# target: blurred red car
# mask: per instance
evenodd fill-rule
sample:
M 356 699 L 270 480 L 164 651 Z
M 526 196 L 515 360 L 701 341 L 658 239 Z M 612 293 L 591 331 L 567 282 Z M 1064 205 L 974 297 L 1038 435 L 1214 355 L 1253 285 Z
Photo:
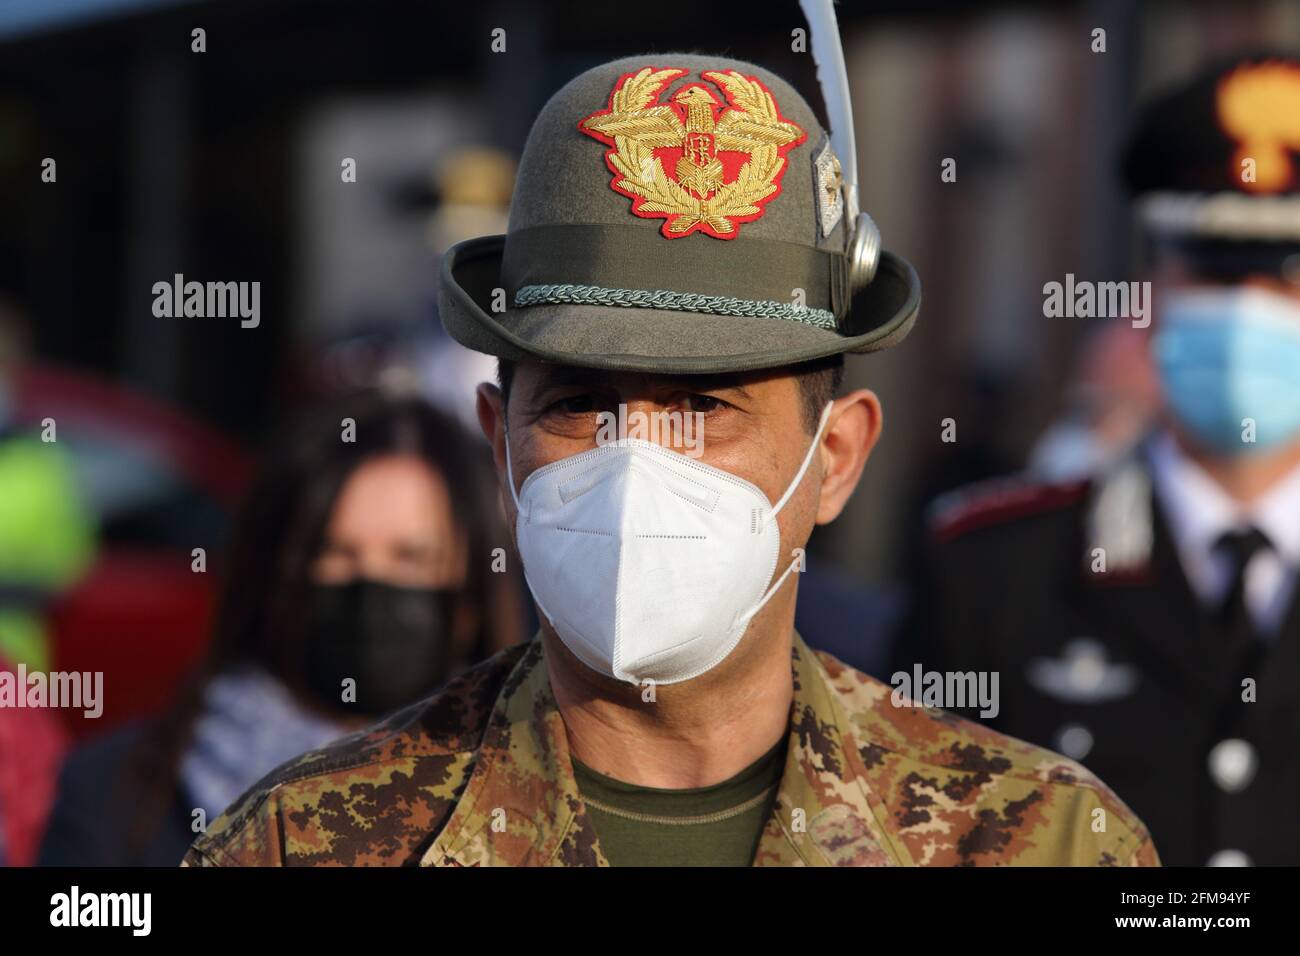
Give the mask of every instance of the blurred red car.
M 102 717 L 87 720 L 80 711 L 59 711 L 74 738 L 97 734 L 125 720 L 155 713 L 165 704 L 206 646 L 216 597 L 218 554 L 226 530 L 251 474 L 251 459 L 243 448 L 214 429 L 165 403 L 80 371 L 37 366 L 24 368 L 16 383 L 17 424 L 37 429 L 46 416 L 56 419 L 58 443 L 69 454 L 88 513 L 99 525 L 96 561 L 78 583 L 53 603 L 49 620 L 52 668 L 61 671 L 100 671 L 104 673 Z M 205 549 L 207 573 L 192 570 L 194 548 Z

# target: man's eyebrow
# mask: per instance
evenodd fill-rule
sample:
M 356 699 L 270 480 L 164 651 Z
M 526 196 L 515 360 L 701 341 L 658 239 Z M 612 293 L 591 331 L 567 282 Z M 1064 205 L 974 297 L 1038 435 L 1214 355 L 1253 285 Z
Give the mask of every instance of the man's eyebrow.
M 744 381 L 739 375 L 731 374 L 717 374 L 694 376 L 674 380 L 693 391 L 703 392 L 727 390 L 737 392 L 739 396 L 747 399 L 752 396 L 743 383 Z
M 551 365 L 546 367 L 541 376 L 540 386 L 544 388 L 571 386 L 590 386 L 608 384 L 612 373 L 606 370 L 564 365 Z
M 749 399 L 753 396 L 745 386 L 746 377 L 739 373 L 709 373 L 696 375 L 664 377 L 673 385 L 694 392 L 701 393 L 717 391 L 734 391 L 742 398 Z
M 724 390 L 735 390 L 741 397 L 750 398 L 750 392 L 745 387 L 746 377 L 741 373 L 710 373 L 690 375 L 661 375 L 646 373 L 644 377 L 664 386 L 684 389 L 697 392 Z M 555 365 L 548 366 L 542 375 L 540 385 L 542 389 L 562 387 L 584 386 L 589 387 L 610 385 L 614 378 L 629 374 L 576 366 Z

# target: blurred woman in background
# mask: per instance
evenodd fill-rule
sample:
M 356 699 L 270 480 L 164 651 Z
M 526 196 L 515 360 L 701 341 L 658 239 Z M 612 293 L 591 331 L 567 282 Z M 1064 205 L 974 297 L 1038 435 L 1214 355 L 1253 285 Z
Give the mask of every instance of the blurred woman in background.
M 426 695 L 465 666 L 524 638 L 522 594 L 496 549 L 511 547 L 497 507 L 486 447 L 445 416 L 416 399 L 394 399 L 376 393 L 345 400 L 285 430 L 277 439 L 236 525 L 214 641 L 207 660 L 167 714 L 151 724 L 124 729 L 73 753 L 63 771 L 59 798 L 42 848 L 41 863 L 49 865 L 175 865 L 200 828 L 273 767 Z

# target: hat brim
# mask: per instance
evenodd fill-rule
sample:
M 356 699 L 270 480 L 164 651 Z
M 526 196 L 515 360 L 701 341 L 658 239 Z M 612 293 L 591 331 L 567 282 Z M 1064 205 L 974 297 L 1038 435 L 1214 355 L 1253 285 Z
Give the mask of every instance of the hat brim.
M 844 331 L 834 331 L 784 319 L 733 316 L 610 305 L 536 305 L 493 313 L 490 308 L 496 290 L 501 287 L 500 272 L 505 236 L 497 235 L 467 240 L 449 249 L 442 260 L 440 316 L 451 338 L 471 349 L 515 361 L 532 359 L 574 366 L 615 370 L 691 374 L 774 368 L 848 352 L 862 353 L 880 350 L 902 341 L 914 322 L 920 307 L 920 282 L 913 268 L 902 258 L 884 251 L 874 280 L 854 297 Z

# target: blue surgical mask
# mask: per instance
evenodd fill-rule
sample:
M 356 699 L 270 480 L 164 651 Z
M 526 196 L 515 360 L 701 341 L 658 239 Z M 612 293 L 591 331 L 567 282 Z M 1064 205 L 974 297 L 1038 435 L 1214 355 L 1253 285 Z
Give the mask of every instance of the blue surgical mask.
M 1263 451 L 1300 438 L 1300 304 L 1287 296 L 1250 286 L 1173 292 L 1164 297 L 1153 353 L 1171 412 L 1193 437 L 1215 451 L 1227 454 L 1246 454 Z M 1254 421 L 1254 442 L 1248 440 L 1246 418 Z

